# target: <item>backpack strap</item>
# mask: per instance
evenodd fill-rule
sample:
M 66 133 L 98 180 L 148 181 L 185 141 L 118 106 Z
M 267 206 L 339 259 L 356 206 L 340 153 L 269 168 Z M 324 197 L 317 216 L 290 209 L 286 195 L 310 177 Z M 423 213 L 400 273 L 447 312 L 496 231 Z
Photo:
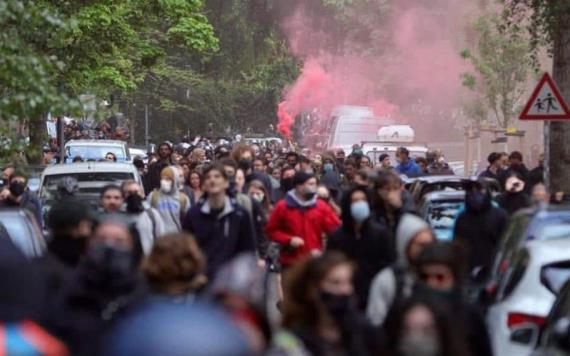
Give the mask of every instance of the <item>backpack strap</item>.
M 396 286 L 396 288 L 394 296 L 394 302 L 397 302 L 402 300 L 404 296 L 404 285 L 405 273 L 404 269 L 400 266 L 394 263 L 391 267 L 392 271 L 393 271 L 396 283 L 395 288 Z

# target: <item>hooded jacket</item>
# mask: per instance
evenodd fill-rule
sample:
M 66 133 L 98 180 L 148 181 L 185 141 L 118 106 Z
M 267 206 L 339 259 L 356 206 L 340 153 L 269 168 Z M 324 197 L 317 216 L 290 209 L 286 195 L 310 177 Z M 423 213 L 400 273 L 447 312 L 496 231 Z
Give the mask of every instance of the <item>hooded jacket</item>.
M 208 260 L 206 274 L 210 281 L 212 280 L 219 268 L 234 257 L 243 252 L 248 252 L 255 253 L 255 235 L 251 219 L 247 211 L 234 200 L 226 196 L 224 207 L 222 211 L 217 215 L 214 214 L 207 199 L 202 200 L 188 211 L 183 221 L 183 229 L 194 234 L 200 247 Z
M 406 253 L 409 246 L 415 236 L 422 231 L 431 229 L 425 220 L 411 214 L 404 214 L 401 219 L 396 232 L 396 251 L 397 259 L 395 265 L 385 268 L 376 275 L 371 284 L 366 313 L 368 318 L 372 324 L 378 326 L 382 324 L 399 293 L 403 296 L 407 296 L 411 295 L 414 281 L 410 271 L 410 262 Z M 401 290 L 398 292 L 398 278 L 401 278 Z M 399 273 L 400 277 L 395 274 Z
M 180 232 L 182 228 L 181 219 L 187 212 L 190 206 L 190 200 L 185 194 L 179 191 L 180 182 L 175 167 L 167 167 L 166 169 L 172 170 L 173 183 L 171 191 L 168 193 L 164 193 L 160 188 L 156 189 L 148 196 L 147 201 L 151 206 L 151 207 L 156 209 L 160 214 L 164 223 L 164 232 L 167 234 Z
M 341 224 L 339 218 L 334 212 L 330 206 L 316 197 L 308 201 L 300 201 L 295 194 L 294 190 L 290 190 L 287 194 L 284 199 L 278 202 L 273 211 L 266 226 L 266 233 L 269 239 L 281 244 L 280 261 L 282 265 L 288 267 L 309 254 L 314 250 L 321 251 L 323 247 L 323 243 L 322 238 L 323 234 L 331 235 Z M 290 242 L 293 237 L 301 237 L 304 241 L 304 245 L 295 249 L 290 246 Z
M 508 221 L 508 215 L 504 210 L 493 206 L 489 192 L 486 192 L 483 206 L 478 209 L 471 206 L 467 194 L 466 201 L 465 210 L 458 215 L 454 229 L 454 239 L 463 245 L 465 250 L 468 254 L 469 268 L 471 270 L 476 267 L 486 267 L 490 266 L 495 250 Z
M 505 192 L 500 195 L 496 198 L 497 202 L 501 208 L 505 210 L 510 216 L 519 210 L 532 206 L 532 202 L 530 198 L 526 192 L 522 191 L 520 192 Z
M 357 267 L 354 277 L 354 283 L 356 295 L 358 299 L 358 305 L 361 310 L 365 310 L 368 297 L 370 284 L 377 273 L 384 268 L 394 262 L 395 256 L 392 244 L 393 239 L 392 235 L 388 229 L 371 218 L 368 218 L 363 224 L 360 236 L 356 236 L 355 232 L 349 229 L 344 226 L 338 229 L 329 239 L 327 243 L 327 251 L 332 250 L 340 251 L 355 262 Z

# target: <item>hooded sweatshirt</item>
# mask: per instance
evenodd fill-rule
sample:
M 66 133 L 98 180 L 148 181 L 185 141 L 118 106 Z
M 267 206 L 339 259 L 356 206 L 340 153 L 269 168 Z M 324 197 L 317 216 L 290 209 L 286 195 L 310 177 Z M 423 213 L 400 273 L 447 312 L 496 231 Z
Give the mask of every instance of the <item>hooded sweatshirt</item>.
M 164 169 L 171 170 L 171 176 L 173 179 L 173 183 L 171 191 L 167 193 L 163 192 L 160 188 L 154 190 L 147 198 L 147 202 L 160 213 L 164 224 L 164 233 L 166 234 L 179 232 L 182 230 L 181 221 L 181 217 L 184 217 L 190 206 L 189 198 L 183 193 L 179 191 L 180 182 L 178 173 L 176 172 L 176 168 L 171 166 Z
M 367 308 L 367 316 L 371 323 L 377 326 L 381 325 L 385 319 L 398 294 L 398 278 L 395 273 L 401 273 L 402 288 L 401 293 L 402 296 L 409 296 L 412 291 L 414 281 L 409 271 L 410 263 L 407 256 L 408 247 L 416 235 L 421 232 L 430 228 L 426 221 L 412 214 L 404 214 L 401 219 L 396 232 L 396 239 L 395 243 L 396 247 L 397 260 L 395 265 L 385 268 L 379 272 L 373 280 L 371 285 Z

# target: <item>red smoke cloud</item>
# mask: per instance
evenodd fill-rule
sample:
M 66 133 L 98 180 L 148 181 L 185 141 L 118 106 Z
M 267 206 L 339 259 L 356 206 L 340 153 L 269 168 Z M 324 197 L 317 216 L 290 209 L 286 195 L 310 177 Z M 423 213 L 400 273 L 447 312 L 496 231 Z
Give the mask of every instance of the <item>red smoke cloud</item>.
M 348 41 L 336 44 L 334 51 L 329 48 L 334 39 L 330 33 L 335 32 L 316 29 L 303 6 L 298 7 L 294 15 L 283 22 L 282 27 L 288 38 L 291 51 L 298 57 L 305 60 L 301 75 L 293 85 L 285 90 L 283 103 L 279 106 L 279 130 L 285 137 L 290 137 L 290 130 L 297 115 L 318 109 L 321 117 L 326 119 L 333 107 L 344 104 L 369 106 L 373 108 L 376 116 L 390 116 L 401 122 L 422 125 L 429 131 L 432 122 L 440 119 L 420 117 L 427 112 L 448 112 L 459 107 L 461 87 L 460 74 L 468 70 L 467 64 L 459 55 L 460 50 L 465 47 L 464 36 L 459 35 L 464 31 L 467 0 L 435 0 L 427 2 L 422 0 L 393 0 L 390 18 L 386 23 L 377 23 L 390 37 L 383 43 L 371 41 L 368 47 L 375 46 L 385 49 L 382 55 L 368 54 L 366 43 L 359 47 Z M 419 104 L 424 114 L 418 114 L 412 109 Z M 362 15 L 366 15 L 367 8 L 360 8 Z M 377 1 L 372 0 L 368 2 L 374 6 Z

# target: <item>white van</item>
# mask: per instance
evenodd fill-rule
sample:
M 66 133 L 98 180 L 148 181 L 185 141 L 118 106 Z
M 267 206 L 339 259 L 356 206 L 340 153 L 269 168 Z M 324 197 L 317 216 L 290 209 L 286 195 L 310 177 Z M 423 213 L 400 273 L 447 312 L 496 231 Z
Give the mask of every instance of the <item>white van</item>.
M 354 144 L 359 144 L 364 141 L 377 141 L 377 132 L 381 127 L 392 124 L 393 120 L 387 117 L 379 118 L 374 116 L 371 108 L 355 106 L 341 106 L 334 109 L 327 131 L 329 136 L 327 148 L 342 148 L 349 155 Z
M 80 140 L 71 140 L 67 142 L 65 146 L 66 158 L 66 163 L 71 163 L 74 157 L 79 156 L 85 161 L 100 161 L 105 159 L 107 153 L 113 153 L 117 158 L 117 162 L 127 162 L 132 161 L 127 143 L 123 141 L 113 140 L 88 140 L 82 139 Z

